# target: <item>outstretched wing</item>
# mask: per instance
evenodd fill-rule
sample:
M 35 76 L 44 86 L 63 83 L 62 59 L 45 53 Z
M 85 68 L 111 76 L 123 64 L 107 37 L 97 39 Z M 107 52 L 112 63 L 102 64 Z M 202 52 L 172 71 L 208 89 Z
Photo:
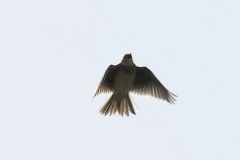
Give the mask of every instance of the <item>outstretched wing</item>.
M 104 93 L 108 93 L 113 92 L 113 85 L 114 79 L 116 72 L 117 66 L 111 65 L 110 65 L 105 72 L 105 73 L 101 81 L 100 82 L 98 87 L 93 97 L 93 98 L 100 94 Z
M 170 103 L 174 103 L 176 95 L 175 95 L 166 89 L 161 83 L 150 70 L 146 67 L 137 67 L 136 70 L 136 77 L 132 87 L 130 91 L 137 94 L 148 95 L 164 100 L 165 100 Z

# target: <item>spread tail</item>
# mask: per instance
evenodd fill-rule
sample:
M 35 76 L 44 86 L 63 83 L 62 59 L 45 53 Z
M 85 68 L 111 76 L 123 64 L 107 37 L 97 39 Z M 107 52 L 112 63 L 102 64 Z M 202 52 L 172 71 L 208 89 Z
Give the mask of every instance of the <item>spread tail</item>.
M 104 105 L 100 110 L 100 113 L 106 115 L 110 114 L 110 116 L 116 113 L 117 111 L 122 117 L 125 113 L 126 116 L 129 116 L 129 112 L 133 113 L 131 114 L 136 114 L 137 108 L 134 104 L 134 102 L 133 102 L 128 94 L 127 95 L 125 98 L 120 101 L 116 101 L 114 98 L 114 93 L 110 98 Z

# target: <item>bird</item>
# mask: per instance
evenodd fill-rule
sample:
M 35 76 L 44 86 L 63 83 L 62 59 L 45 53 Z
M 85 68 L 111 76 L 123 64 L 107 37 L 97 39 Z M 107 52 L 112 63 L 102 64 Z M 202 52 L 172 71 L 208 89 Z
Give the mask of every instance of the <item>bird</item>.
M 104 115 L 114 115 L 117 113 L 122 116 L 124 115 L 129 116 L 130 112 L 135 115 L 138 109 L 131 98 L 129 93 L 133 93 L 143 95 L 148 95 L 160 99 L 164 100 L 173 105 L 176 100 L 176 95 L 167 90 L 151 71 L 146 67 L 139 67 L 134 64 L 133 59 L 131 53 L 129 54 L 125 54 L 122 60 L 119 64 L 115 65 L 110 65 L 105 72 L 105 73 L 98 86 L 93 98 L 101 94 L 108 93 L 112 93 L 112 94 L 108 101 L 102 107 L 99 112 Z

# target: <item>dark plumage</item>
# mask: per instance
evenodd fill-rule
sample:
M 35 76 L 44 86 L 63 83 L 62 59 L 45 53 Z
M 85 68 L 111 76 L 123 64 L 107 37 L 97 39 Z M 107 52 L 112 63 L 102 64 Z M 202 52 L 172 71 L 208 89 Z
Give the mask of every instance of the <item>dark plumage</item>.
M 129 116 L 129 112 L 136 114 L 136 107 L 129 96 L 129 92 L 131 92 L 142 95 L 149 95 L 160 99 L 165 100 L 171 104 L 173 104 L 175 100 L 176 95 L 167 90 L 155 76 L 147 67 L 137 67 L 133 62 L 131 54 L 126 54 L 123 58 L 120 64 L 116 65 L 110 65 L 106 71 L 94 95 L 94 97 L 102 93 L 113 93 L 109 100 L 107 101 L 105 105 L 101 108 L 100 113 L 107 115 L 108 114 L 112 115 L 117 112 L 121 115 L 125 114 L 125 115 Z

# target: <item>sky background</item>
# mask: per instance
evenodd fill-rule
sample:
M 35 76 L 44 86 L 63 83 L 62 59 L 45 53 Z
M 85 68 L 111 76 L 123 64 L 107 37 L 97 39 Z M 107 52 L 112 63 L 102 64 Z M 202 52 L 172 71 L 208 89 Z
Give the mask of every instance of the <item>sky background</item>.
M 51 0 L 33 1 L 1 0 L 0 5 L 0 159 L 5 160 L 81 160 L 86 159 L 123 160 L 161 160 L 235 160 L 240 159 L 240 130 L 239 125 L 240 119 L 239 86 L 240 52 L 240 0 L 199 0 L 191 1 L 187 0 L 149 1 L 109 1 L 75 0 L 61 1 Z M 110 64 L 119 64 L 124 54 L 132 52 L 134 63 L 138 66 L 147 66 L 163 84 L 166 88 L 178 96 L 175 106 L 154 98 L 131 95 L 139 110 L 137 114 L 129 117 L 113 116 L 101 116 L 98 111 L 111 95 L 102 95 L 95 98 L 91 101 L 95 90 L 105 71 Z

